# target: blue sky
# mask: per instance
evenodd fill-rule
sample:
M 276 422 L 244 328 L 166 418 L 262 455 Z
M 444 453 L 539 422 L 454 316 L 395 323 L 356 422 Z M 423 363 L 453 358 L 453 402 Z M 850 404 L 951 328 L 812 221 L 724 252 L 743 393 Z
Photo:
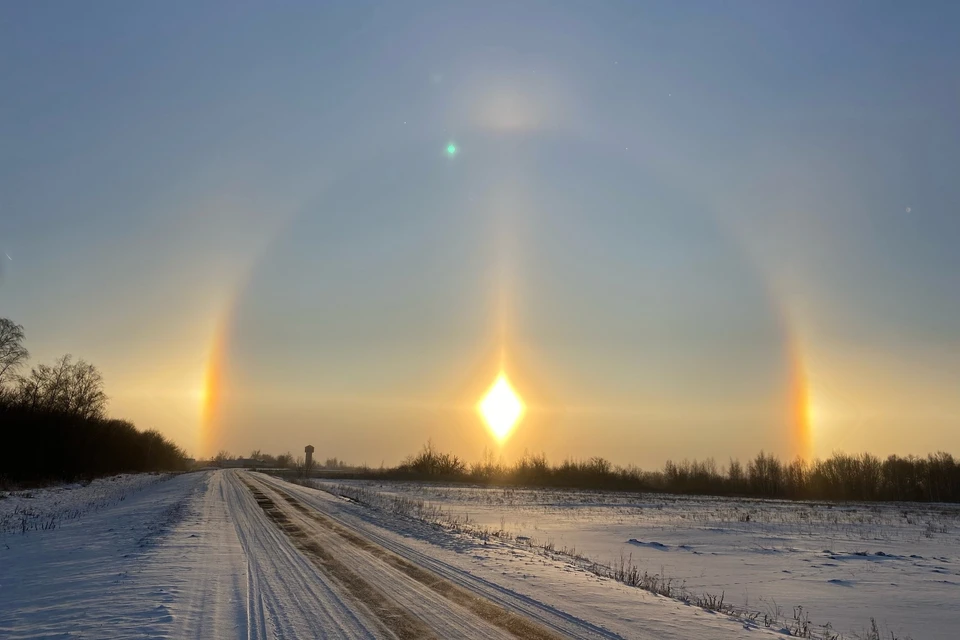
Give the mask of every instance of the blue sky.
M 748 455 L 763 446 L 790 456 L 790 353 L 797 351 L 808 383 L 814 454 L 838 448 L 908 453 L 960 447 L 960 250 L 960 49 L 954 31 L 960 12 L 952 3 L 454 3 L 99 3 L 88 6 L 35 2 L 0 9 L 0 249 L 3 253 L 0 314 L 25 325 L 36 361 L 71 352 L 102 367 L 115 413 L 166 432 L 196 453 L 206 445 L 232 449 L 298 450 L 311 437 L 342 458 L 395 461 L 428 438 L 473 458 L 489 440 L 470 403 L 490 372 L 489 354 L 508 349 L 517 385 L 533 409 L 504 451 L 543 450 L 553 457 L 594 454 L 649 465 L 668 457 Z M 226 345 L 215 438 L 200 444 L 213 346 L 225 334 Z M 453 159 L 442 152 L 451 140 L 460 147 Z

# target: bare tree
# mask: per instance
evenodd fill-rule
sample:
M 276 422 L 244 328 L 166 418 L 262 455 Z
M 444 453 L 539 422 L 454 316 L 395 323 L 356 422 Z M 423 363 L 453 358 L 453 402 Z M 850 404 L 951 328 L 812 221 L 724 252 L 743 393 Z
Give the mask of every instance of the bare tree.
M 0 391 L 30 356 L 28 350 L 23 346 L 24 338 L 24 332 L 23 327 L 6 318 L 0 318 Z
M 103 390 L 102 376 L 96 367 L 82 360 L 73 363 L 71 355 L 64 355 L 51 366 L 42 364 L 32 369 L 29 375 L 18 377 L 19 384 L 14 396 L 21 405 L 33 409 L 64 412 L 84 418 L 104 417 L 107 397 Z
M 234 460 L 234 458 L 228 451 L 221 449 L 215 456 L 213 459 L 214 464 L 217 466 L 222 467 L 228 462 Z
M 94 417 L 103 417 L 105 413 L 107 397 L 103 390 L 103 379 L 98 369 L 93 365 L 79 359 L 77 362 L 69 367 L 66 382 L 65 406 L 68 413 L 87 418 Z

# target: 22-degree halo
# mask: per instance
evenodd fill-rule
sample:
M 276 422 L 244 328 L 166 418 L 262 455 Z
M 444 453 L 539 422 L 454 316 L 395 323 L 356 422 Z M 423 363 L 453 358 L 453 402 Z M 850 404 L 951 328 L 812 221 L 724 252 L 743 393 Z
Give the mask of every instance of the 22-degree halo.
M 595 428 L 615 427 L 633 413 L 668 416 L 690 432 L 679 402 L 637 401 L 635 391 L 651 381 L 654 401 L 660 391 L 682 393 L 683 380 L 712 381 L 702 410 L 724 409 L 744 388 L 766 400 L 748 426 L 752 436 L 782 439 L 781 424 L 789 421 L 787 437 L 809 430 L 806 412 L 800 411 L 802 378 L 792 385 L 788 415 L 780 401 L 784 347 L 791 342 L 789 315 L 779 308 L 775 293 L 705 206 L 676 193 L 657 176 L 600 149 L 560 135 L 471 144 L 471 156 L 443 166 L 444 180 L 435 182 L 436 143 L 403 148 L 383 156 L 361 172 L 349 173 L 293 221 L 252 273 L 223 322 L 222 351 L 212 351 L 203 437 L 210 455 L 284 412 L 288 432 L 315 430 L 315 420 L 284 405 L 269 406 L 268 393 L 294 397 L 330 423 L 329 433 L 336 441 L 339 425 L 351 424 L 369 434 L 378 433 L 381 412 L 401 394 L 455 411 L 466 400 L 482 419 L 478 403 L 506 366 L 487 371 L 488 382 L 465 397 L 428 382 L 468 368 L 490 350 L 490 341 L 519 340 L 536 365 L 530 373 L 570 410 L 562 410 L 538 397 L 536 407 L 544 407 L 558 428 L 573 429 L 582 412 L 601 411 L 589 418 Z M 422 363 L 430 375 L 413 385 L 399 361 L 383 367 L 383 353 L 403 353 L 404 344 L 433 339 L 441 326 L 450 348 L 430 350 Z M 730 347 L 726 327 L 750 325 L 751 348 L 741 352 L 751 365 L 706 377 Z M 434 412 L 402 402 L 405 429 L 446 428 Z M 591 159 L 585 179 L 570 182 L 562 160 L 574 152 Z M 710 289 L 725 291 L 719 302 L 703 293 L 702 256 L 711 256 Z M 417 300 L 401 318 L 377 312 L 400 297 Z M 638 425 L 618 447 L 641 447 L 648 432 Z M 509 379 L 532 415 L 528 389 L 510 368 Z M 404 240 L 383 254 L 384 229 Z M 505 434 L 502 447 L 511 442 L 526 413 Z M 263 313 L 274 305 L 299 311 L 283 315 Z M 383 349 L 368 349 L 372 335 L 384 337 Z M 383 201 L 406 202 L 402 216 Z M 301 308 L 305 299 L 324 300 L 322 307 Z M 364 249 L 377 260 L 353 260 Z M 376 456 L 394 455 L 386 443 Z M 293 349 L 288 336 L 304 336 Z M 331 366 L 316 368 L 320 354 Z M 570 261 L 571 247 L 584 257 Z M 240 394 L 246 384 L 258 394 Z M 616 354 L 604 348 L 616 340 Z M 655 297 L 658 305 L 639 304 Z M 692 331 L 697 340 L 680 339 Z M 506 304 L 508 317 L 496 311 Z

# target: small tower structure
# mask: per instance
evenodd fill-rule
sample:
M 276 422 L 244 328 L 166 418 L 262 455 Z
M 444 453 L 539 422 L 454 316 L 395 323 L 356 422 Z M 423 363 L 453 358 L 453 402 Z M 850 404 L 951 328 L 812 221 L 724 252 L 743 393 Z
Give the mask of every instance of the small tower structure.
M 305 472 L 309 472 L 313 462 L 313 455 L 315 448 L 311 445 L 307 445 L 304 450 L 305 452 Z

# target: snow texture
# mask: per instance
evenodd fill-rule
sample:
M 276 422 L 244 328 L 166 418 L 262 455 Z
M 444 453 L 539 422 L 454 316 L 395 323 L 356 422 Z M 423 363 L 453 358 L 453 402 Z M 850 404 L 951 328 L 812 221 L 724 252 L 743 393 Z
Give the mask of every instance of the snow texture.
M 760 614 L 792 620 L 795 607 L 802 606 L 816 629 L 827 623 L 847 637 L 864 635 L 874 617 L 886 637 L 955 638 L 960 625 L 960 508 L 956 505 L 904 503 L 843 504 L 585 491 L 446 486 L 418 483 L 376 483 L 353 481 L 338 484 L 368 496 L 377 494 L 382 512 L 402 502 L 415 505 L 417 514 L 450 530 L 494 533 L 499 545 L 526 547 L 545 546 L 603 564 L 633 563 L 638 569 L 670 578 L 690 594 L 723 594 L 728 604 Z M 508 552 L 483 550 L 476 554 L 479 564 L 500 563 Z M 336 493 L 338 483 L 320 483 Z
M 25 500 L 42 518 L 54 516 L 56 527 L 5 530 L 0 539 L 0 638 L 371 638 L 416 637 L 512 638 L 517 637 L 605 639 L 628 638 L 763 638 L 783 635 L 599 577 L 562 557 L 551 557 L 517 541 L 482 538 L 384 511 L 256 473 L 228 470 L 168 476 L 127 476 L 82 486 L 38 491 L 1 500 L 0 514 L 19 513 Z

